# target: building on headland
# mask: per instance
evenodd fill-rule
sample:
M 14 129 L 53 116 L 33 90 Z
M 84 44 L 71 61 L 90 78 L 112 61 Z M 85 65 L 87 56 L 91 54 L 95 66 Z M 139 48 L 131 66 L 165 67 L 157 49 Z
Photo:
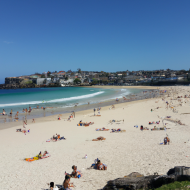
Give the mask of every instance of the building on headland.
M 96 85 L 102 85 L 100 84 L 109 85 L 152 85 L 159 84 L 157 85 L 172 84 L 176 83 L 179 84 L 190 84 L 190 70 L 186 71 L 187 70 L 169 70 L 171 69 L 163 70 L 164 69 L 158 70 L 150 70 L 152 71 L 147 70 L 133 71 L 125 70 L 127 71 L 108 72 L 100 71 L 102 72 L 96 71 L 82 71 L 80 68 L 76 71 L 68 71 L 50 72 L 50 71 L 42 73 L 43 74 L 38 73 L 27 75 L 15 77 L 9 77 L 5 78 L 5 85 L 1 85 L 0 89 L 1 88 L 25 88 L 45 86 L 73 86 L 75 82 L 74 83 L 75 78 L 80 80 L 80 84 L 87 85 L 91 84 Z
M 35 78 L 31 80 L 34 82 L 32 83 L 36 83 L 35 84 L 40 86 L 43 85 L 49 85 L 47 84 L 51 83 L 51 78 Z

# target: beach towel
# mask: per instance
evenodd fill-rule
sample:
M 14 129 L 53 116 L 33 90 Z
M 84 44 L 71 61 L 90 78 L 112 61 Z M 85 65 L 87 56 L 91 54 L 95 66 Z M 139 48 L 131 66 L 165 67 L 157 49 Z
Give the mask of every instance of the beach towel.
M 29 158 L 25 158 L 24 160 L 30 162 L 37 160 L 39 160 L 50 157 L 50 155 L 48 153 L 47 155 L 40 158 L 37 156 Z

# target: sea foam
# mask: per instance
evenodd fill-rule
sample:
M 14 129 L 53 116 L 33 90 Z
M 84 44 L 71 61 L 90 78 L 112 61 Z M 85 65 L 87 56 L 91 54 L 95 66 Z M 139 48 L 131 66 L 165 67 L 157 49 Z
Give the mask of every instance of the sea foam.
M 103 91 L 99 92 L 98 92 L 91 94 L 84 95 L 72 97 L 66 98 L 56 99 L 45 101 L 47 100 L 42 101 L 38 101 L 24 102 L 13 103 L 7 104 L 0 104 L 0 107 L 14 106 L 29 105 L 36 104 L 51 103 L 62 102 L 76 100 L 88 98 L 90 98 L 101 94 L 105 92 Z

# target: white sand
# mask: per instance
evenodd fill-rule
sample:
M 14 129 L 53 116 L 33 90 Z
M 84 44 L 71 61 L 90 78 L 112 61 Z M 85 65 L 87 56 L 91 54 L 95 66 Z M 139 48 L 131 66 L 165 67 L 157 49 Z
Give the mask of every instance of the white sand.
M 82 171 L 83 175 L 81 179 L 70 179 L 76 187 L 72 189 L 83 190 L 94 190 L 101 189 L 106 185 L 107 181 L 127 175 L 133 172 L 138 172 L 146 175 L 155 173 L 164 174 L 171 168 L 179 165 L 190 166 L 190 128 L 190 114 L 180 114 L 183 113 L 190 113 L 190 98 L 181 98 L 182 102 L 182 107 L 177 99 L 171 101 L 170 99 L 185 94 L 190 95 L 190 87 L 175 87 L 171 88 L 167 87 L 160 89 L 170 89 L 170 97 L 166 97 L 163 102 L 161 98 L 120 104 L 115 105 L 115 110 L 110 110 L 108 106 L 101 110 L 101 117 L 93 117 L 93 110 L 84 111 L 76 113 L 76 117 L 70 122 L 62 120 L 58 122 L 57 116 L 53 116 L 52 121 L 36 122 L 35 124 L 29 123 L 26 128 L 32 131 L 26 134 L 15 132 L 17 128 L 21 128 L 22 126 L 5 129 L 0 131 L 0 189 L 4 190 L 7 189 L 22 190 L 20 189 L 35 190 L 48 189 L 47 183 L 53 181 L 57 184 L 63 184 L 65 170 L 70 173 L 72 165 L 77 165 L 78 169 Z M 158 114 L 160 117 L 167 116 L 172 116 L 172 119 L 177 119 L 186 125 L 180 125 L 167 121 L 167 128 L 172 128 L 165 131 L 152 131 L 150 130 L 141 132 L 139 129 L 134 128 L 134 125 L 142 125 L 146 127 L 152 128 L 156 125 L 148 125 L 148 121 L 159 121 Z M 22 160 L 26 157 L 32 157 L 45 150 L 52 154 L 49 158 L 28 163 Z M 107 171 L 92 170 L 86 170 L 97 157 L 104 163 L 108 165 Z M 104 127 L 111 129 L 116 128 L 126 129 L 126 133 L 112 133 L 104 131 L 95 131 L 96 128 L 101 128 Z M 56 133 L 64 136 L 68 139 L 57 142 L 45 142 Z M 84 122 L 94 122 L 95 124 L 88 127 L 80 126 L 76 125 L 81 119 Z M 171 141 L 169 146 L 159 145 L 163 140 L 167 133 Z M 174 113 L 170 108 L 166 109 L 166 101 L 172 102 L 178 113 Z M 99 136 L 104 136 L 107 140 L 100 142 L 90 141 Z M 119 124 L 108 124 L 108 120 L 125 120 Z M 162 107 L 151 112 L 150 110 L 157 107 Z M 87 154 L 88 159 L 81 159 Z M 162 127 L 162 123 L 156 126 Z M 65 119 L 68 115 L 61 117 Z

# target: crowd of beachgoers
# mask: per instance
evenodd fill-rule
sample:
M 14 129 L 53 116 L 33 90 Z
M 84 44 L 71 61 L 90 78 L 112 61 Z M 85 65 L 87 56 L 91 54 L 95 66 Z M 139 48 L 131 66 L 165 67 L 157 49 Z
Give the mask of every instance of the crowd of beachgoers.
M 190 125 L 190 87 L 180 86 L 172 87 L 160 87 L 158 90 L 160 95 L 154 98 L 123 103 L 104 107 L 98 107 L 91 110 L 55 115 L 49 117 L 49 121 L 44 120 L 24 120 L 21 126 L 17 126 L 2 130 L 0 134 L 0 148 L 1 152 L 0 165 L 2 169 L 0 175 L 0 183 L 3 189 L 47 189 L 56 190 L 60 189 L 64 190 L 75 189 L 79 190 L 86 189 L 101 189 L 105 186 L 107 181 L 117 178 L 125 176 L 132 172 L 138 172 L 147 175 L 155 173 L 164 174 L 171 168 L 177 165 L 190 165 L 190 143 L 189 139 Z M 27 109 L 22 109 L 24 113 L 32 112 L 31 108 Z M 1 115 L 7 115 L 4 108 Z M 143 93 L 151 93 L 149 90 Z M 120 100 L 116 98 L 116 103 Z M 11 109 L 10 115 L 13 113 Z M 71 173 L 66 172 L 71 170 Z

